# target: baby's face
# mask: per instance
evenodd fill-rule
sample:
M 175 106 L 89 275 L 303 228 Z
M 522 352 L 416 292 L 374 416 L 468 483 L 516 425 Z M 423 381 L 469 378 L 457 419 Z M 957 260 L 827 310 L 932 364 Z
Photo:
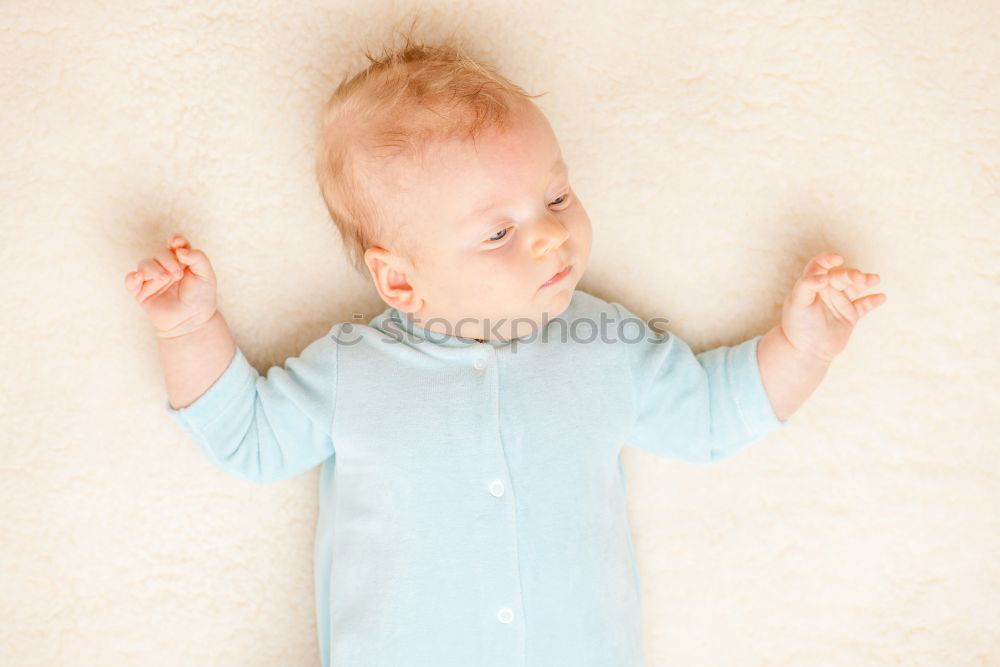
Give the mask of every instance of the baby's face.
M 512 338 L 526 335 L 566 309 L 588 262 L 593 231 L 587 213 L 570 186 L 567 167 L 552 128 L 540 110 L 528 101 L 513 112 L 510 126 L 502 135 L 492 131 L 479 137 L 475 147 L 471 141 L 443 143 L 430 148 L 421 167 L 396 168 L 390 176 L 405 191 L 389 205 L 401 220 L 411 221 L 400 229 L 416 267 L 389 250 L 369 249 L 365 256 L 382 298 L 391 305 L 411 314 L 417 324 L 431 330 L 469 338 Z M 546 283 L 567 266 L 556 281 Z

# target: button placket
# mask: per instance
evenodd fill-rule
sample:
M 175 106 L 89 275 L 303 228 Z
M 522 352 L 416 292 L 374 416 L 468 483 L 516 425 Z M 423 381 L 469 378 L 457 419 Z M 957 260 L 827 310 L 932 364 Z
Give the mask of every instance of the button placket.
M 472 367 L 478 375 L 482 375 L 495 359 L 496 355 L 495 351 L 491 351 L 486 354 L 475 358 L 472 363 Z M 495 479 L 489 482 L 488 489 L 490 494 L 498 499 L 502 497 L 506 494 L 505 484 L 502 479 Z M 509 607 L 502 607 L 497 610 L 496 615 L 499 622 L 505 624 L 512 624 L 515 619 L 515 613 L 513 609 Z M 496 387 L 494 387 L 494 399 L 496 398 L 495 393 Z M 518 588 L 521 584 L 518 580 Z

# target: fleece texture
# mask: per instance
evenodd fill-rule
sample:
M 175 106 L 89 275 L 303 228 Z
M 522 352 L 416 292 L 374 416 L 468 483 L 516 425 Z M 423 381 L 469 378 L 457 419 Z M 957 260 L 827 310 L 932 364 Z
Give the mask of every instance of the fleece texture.
M 630 446 L 620 453 L 642 596 L 642 636 L 649 665 L 985 665 L 1000 662 L 1000 301 L 1000 5 L 994 2 L 736 1 L 510 2 L 424 2 L 419 36 L 464 35 L 474 53 L 535 94 L 559 138 L 574 187 L 594 223 L 594 247 L 580 289 L 647 319 L 659 317 L 696 352 L 739 344 L 779 323 L 783 300 L 810 256 L 831 248 L 862 270 L 879 273 L 887 303 L 865 317 L 815 393 L 781 430 L 719 464 L 695 465 Z M 369 283 L 350 269 L 314 182 L 312 162 L 321 105 L 341 76 L 366 64 L 361 47 L 376 47 L 406 25 L 414 1 L 41 2 L 0 2 L 0 246 L 3 365 L 0 404 L 0 665 L 319 665 L 313 564 L 320 467 L 275 484 L 252 484 L 217 469 L 163 410 L 165 392 L 152 330 L 124 287 L 124 276 L 179 231 L 208 253 L 219 278 L 219 304 L 248 362 L 261 373 L 300 353 L 339 322 L 367 323 L 386 308 Z

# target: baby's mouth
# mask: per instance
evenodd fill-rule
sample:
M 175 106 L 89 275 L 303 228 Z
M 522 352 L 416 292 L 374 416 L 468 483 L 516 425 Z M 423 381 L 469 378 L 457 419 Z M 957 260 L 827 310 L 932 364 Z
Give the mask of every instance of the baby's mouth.
M 572 264 L 567 264 L 565 267 L 555 274 L 541 286 L 544 287 L 555 283 L 559 281 L 567 275 L 571 271 Z

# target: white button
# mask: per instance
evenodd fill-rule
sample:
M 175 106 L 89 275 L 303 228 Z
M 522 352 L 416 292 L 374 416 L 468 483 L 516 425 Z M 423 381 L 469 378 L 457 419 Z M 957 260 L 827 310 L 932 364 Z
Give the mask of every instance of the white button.
M 505 623 L 509 623 L 513 621 L 514 615 L 512 610 L 508 608 L 502 608 L 497 615 L 500 622 Z
M 496 480 L 491 483 L 490 488 L 491 494 L 498 497 L 503 495 L 504 491 L 504 485 L 500 480 Z
M 473 364 L 476 369 L 480 371 L 484 370 L 486 366 L 486 361 L 481 358 L 475 360 L 474 364 Z

